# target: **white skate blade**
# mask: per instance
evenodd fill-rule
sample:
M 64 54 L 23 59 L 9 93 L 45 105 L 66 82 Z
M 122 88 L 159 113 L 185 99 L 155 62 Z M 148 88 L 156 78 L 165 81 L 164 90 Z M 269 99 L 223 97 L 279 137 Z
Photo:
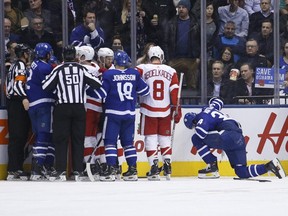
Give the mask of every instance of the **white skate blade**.
M 153 176 L 149 176 L 147 177 L 149 181 L 160 181 L 160 176 L 158 175 L 151 175 Z
M 285 178 L 286 176 L 286 174 L 279 160 L 280 159 L 275 158 L 277 159 L 273 159 L 272 162 L 278 170 L 279 174 L 281 177 L 281 178 Z
M 107 176 L 100 176 L 100 181 L 109 182 L 115 181 L 115 179 L 116 179 L 114 175 L 111 175 Z
M 54 181 L 63 182 L 67 180 L 66 177 L 66 176 L 52 177 L 50 175 L 49 180 L 50 181 Z
M 165 176 L 166 180 L 169 180 L 167 181 L 171 180 L 171 174 L 166 174 Z
M 45 176 L 39 175 L 34 175 L 32 174 L 30 178 L 30 181 L 47 181 L 48 180 Z
M 130 176 L 123 176 L 123 180 L 126 181 L 138 181 L 138 176 L 136 175 L 132 175 Z
M 216 179 L 220 177 L 219 173 L 218 172 L 217 170 L 216 172 L 204 173 L 198 173 L 198 178 L 201 179 Z

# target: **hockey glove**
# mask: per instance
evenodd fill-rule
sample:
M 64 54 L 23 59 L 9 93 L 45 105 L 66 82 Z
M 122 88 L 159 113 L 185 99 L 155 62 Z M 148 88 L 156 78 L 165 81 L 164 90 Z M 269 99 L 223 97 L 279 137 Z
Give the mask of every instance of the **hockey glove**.
M 178 113 L 176 115 L 176 107 L 172 107 L 171 110 L 171 119 L 175 119 L 174 120 L 176 124 L 180 122 L 182 115 L 181 107 L 179 105 L 178 109 Z

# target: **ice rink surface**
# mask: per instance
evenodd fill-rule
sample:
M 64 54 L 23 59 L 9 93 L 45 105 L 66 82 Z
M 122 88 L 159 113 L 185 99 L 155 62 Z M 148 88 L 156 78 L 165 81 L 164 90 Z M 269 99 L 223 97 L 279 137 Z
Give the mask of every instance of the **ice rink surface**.
M 260 182 L 241 180 L 242 181 L 235 180 L 231 177 L 222 177 L 219 179 L 200 180 L 195 177 L 183 177 L 179 178 L 173 177 L 168 182 L 164 178 L 159 181 L 149 181 L 146 179 L 140 179 L 136 182 L 126 182 L 122 181 L 110 182 L 76 182 L 72 181 L 62 182 L 14 182 L 0 181 L 0 216 L 93 216 L 154 216 L 158 215 L 169 216 L 250 216 L 288 216 L 288 178 L 280 179 L 274 177 L 263 177 L 260 179 L 268 179 L 272 182 Z

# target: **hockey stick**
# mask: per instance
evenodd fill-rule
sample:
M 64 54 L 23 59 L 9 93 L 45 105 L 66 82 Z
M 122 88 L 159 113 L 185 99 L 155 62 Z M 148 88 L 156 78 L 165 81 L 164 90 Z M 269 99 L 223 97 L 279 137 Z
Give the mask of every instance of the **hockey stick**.
M 184 73 L 180 73 L 179 88 L 177 97 L 177 101 L 176 108 L 173 118 L 173 123 L 171 137 L 171 148 L 173 147 L 174 137 L 176 125 L 174 118 L 174 116 L 178 115 L 178 109 L 180 105 L 181 93 L 182 88 L 183 78 Z M 171 179 L 171 175 L 170 174 L 166 174 L 166 176 L 165 174 L 166 180 L 170 180 Z M 164 169 L 164 165 L 161 167 L 159 167 L 159 172 L 163 171 Z
M 95 180 L 91 170 L 91 161 L 93 156 L 100 144 L 102 140 L 102 134 L 98 141 L 93 150 L 93 151 L 89 157 L 86 163 L 86 168 L 87 174 L 90 180 L 90 181 L 94 182 Z
M 174 116 L 178 115 L 178 109 L 180 105 L 181 93 L 182 89 L 183 77 L 184 73 L 180 73 L 179 89 L 178 91 L 177 100 L 176 108 Z M 174 138 L 175 131 L 176 125 L 174 118 L 173 119 L 172 133 L 171 136 L 171 147 L 173 146 Z
M 23 150 L 24 152 L 24 161 L 29 157 L 33 149 L 33 143 L 32 145 L 31 142 L 35 137 L 35 135 L 33 132 L 30 136 L 30 137 L 27 141 L 25 145 Z M 32 146 L 30 146 L 31 144 Z

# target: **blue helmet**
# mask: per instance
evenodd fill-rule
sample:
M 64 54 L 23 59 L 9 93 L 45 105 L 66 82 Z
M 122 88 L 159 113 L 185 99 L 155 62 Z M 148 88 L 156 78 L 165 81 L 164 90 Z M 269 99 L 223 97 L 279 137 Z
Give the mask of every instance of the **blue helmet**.
M 194 128 L 197 122 L 195 121 L 196 119 L 197 114 L 192 112 L 185 114 L 184 119 L 184 123 L 187 128 L 190 129 Z
M 35 48 L 34 52 L 35 50 L 35 57 L 38 58 L 46 58 L 47 56 L 47 54 L 51 54 L 52 52 L 52 48 L 50 44 L 48 43 L 39 43 L 37 44 L 36 44 Z
M 114 55 L 114 64 L 119 66 L 128 67 L 131 62 L 131 60 L 127 53 L 126 52 L 121 50 L 117 50 Z
M 214 97 L 210 99 L 208 103 L 209 107 L 213 107 L 217 110 L 219 111 L 223 108 L 224 104 L 223 100 L 219 98 L 215 97 Z

